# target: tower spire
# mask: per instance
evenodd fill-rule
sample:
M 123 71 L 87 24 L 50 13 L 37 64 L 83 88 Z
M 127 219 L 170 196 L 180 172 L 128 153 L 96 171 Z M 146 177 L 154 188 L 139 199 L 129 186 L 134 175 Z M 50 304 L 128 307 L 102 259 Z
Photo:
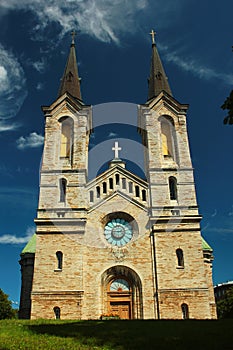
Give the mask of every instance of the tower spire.
M 82 101 L 80 85 L 80 80 L 78 72 L 78 68 L 77 63 L 75 45 L 75 37 L 76 33 L 74 30 L 71 34 L 72 36 L 72 40 L 69 54 L 64 72 L 59 89 L 58 98 L 66 92 L 70 93 L 72 96 Z
M 157 96 L 161 91 L 165 91 L 170 95 L 172 95 L 170 87 L 163 67 L 162 63 L 160 59 L 155 40 L 155 36 L 156 34 L 153 29 L 150 34 L 152 37 L 152 52 L 151 63 L 150 76 L 148 80 L 149 89 L 148 90 L 148 100 L 149 100 Z

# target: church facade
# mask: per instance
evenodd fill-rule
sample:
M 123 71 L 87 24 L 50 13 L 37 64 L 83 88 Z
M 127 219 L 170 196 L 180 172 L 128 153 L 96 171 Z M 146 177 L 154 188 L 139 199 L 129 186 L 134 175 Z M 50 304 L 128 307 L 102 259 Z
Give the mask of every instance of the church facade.
M 200 217 L 198 210 L 186 125 L 187 105 L 179 103 L 172 95 L 153 36 L 148 99 L 144 105 L 138 106 L 138 128 L 144 148 L 144 159 L 146 180 L 127 170 L 127 162 L 122 161 L 119 156 L 119 146 L 116 141 L 114 149 L 115 157 L 109 164 L 109 168 L 92 180 L 88 180 L 88 153 L 89 139 L 92 132 L 92 107 L 84 104 L 81 94 L 74 39 L 73 38 L 57 100 L 50 105 L 42 108 L 45 116 L 45 133 L 43 157 L 41 171 L 39 200 L 36 220 L 36 232 L 21 254 L 22 284 L 19 317 L 24 318 L 98 319 L 106 315 L 116 315 L 123 319 L 214 319 L 216 315 L 212 278 L 212 249 L 201 236 L 200 227 Z

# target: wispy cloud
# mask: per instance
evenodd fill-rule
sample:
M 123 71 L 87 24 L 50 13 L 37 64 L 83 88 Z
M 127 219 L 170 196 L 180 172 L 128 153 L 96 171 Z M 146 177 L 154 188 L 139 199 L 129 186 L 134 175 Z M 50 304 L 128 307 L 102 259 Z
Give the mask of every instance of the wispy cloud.
M 62 36 L 74 28 L 78 29 L 82 33 L 88 34 L 102 41 L 107 42 L 113 41 L 117 43 L 119 42 L 118 34 L 124 32 L 134 31 L 138 25 L 138 21 L 136 21 L 136 17 L 148 8 L 148 0 L 136 0 L 132 1 L 126 0 L 117 0 L 113 1 L 107 0 L 60 0 L 62 1 L 52 0 L 49 1 L 45 0 L 2 0 L 0 6 L 5 10 L 17 10 L 21 9 L 31 11 L 37 17 L 37 23 L 34 27 L 34 33 L 41 37 L 45 32 L 50 24 L 57 23 L 61 29 L 60 35 Z
M 43 136 L 36 133 L 37 132 L 33 132 L 28 136 L 22 136 L 16 141 L 18 149 L 23 150 L 27 148 L 35 148 L 39 147 L 43 145 L 44 138 Z
M 32 67 L 37 71 L 40 73 L 44 73 L 47 67 L 47 62 L 45 58 L 43 57 L 38 61 L 32 62 Z
M 0 131 L 13 130 L 16 126 L 16 124 L 11 124 L 11 129 L 9 125 L 3 124 L 3 119 L 8 119 L 14 117 L 17 113 L 21 107 L 27 95 L 26 82 L 24 72 L 21 66 L 16 57 L 12 53 L 8 51 L 0 44 Z
M 118 134 L 113 132 L 111 132 L 108 134 L 108 138 L 111 138 L 118 137 Z
M 18 129 L 20 125 L 21 124 L 16 123 L 12 123 L 11 121 L 11 123 L 4 121 L 6 120 L 0 119 L 0 132 L 8 131 L 12 131 Z
M 35 232 L 35 228 L 33 227 L 28 227 L 28 228 L 24 236 L 23 237 L 19 237 L 15 235 L 8 234 L 0 235 L 0 244 L 24 244 L 28 242 L 31 237 Z
M 192 73 L 193 75 L 198 77 L 202 79 L 209 80 L 215 79 L 222 80 L 225 84 L 232 85 L 233 85 L 233 74 L 228 74 L 220 72 L 217 71 L 209 67 L 207 67 L 195 60 L 188 57 L 185 58 L 181 56 L 178 52 L 168 52 L 168 48 L 164 46 L 161 46 L 161 50 L 165 52 L 165 58 L 168 62 L 172 62 L 173 63 L 183 70 Z

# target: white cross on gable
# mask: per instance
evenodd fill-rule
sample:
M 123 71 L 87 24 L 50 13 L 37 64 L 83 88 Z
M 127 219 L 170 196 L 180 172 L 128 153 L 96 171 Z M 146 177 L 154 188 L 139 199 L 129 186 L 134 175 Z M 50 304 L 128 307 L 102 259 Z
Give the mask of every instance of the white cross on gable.
M 119 147 L 117 140 L 115 143 L 115 145 L 112 149 L 115 153 L 115 158 L 119 158 L 119 151 L 123 148 Z

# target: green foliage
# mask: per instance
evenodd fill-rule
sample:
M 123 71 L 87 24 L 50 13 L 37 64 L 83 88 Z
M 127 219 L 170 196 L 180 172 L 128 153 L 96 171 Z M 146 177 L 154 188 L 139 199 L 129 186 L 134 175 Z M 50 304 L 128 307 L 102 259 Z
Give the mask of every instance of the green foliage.
M 221 107 L 223 110 L 228 110 L 228 114 L 224 119 L 224 124 L 228 124 L 232 125 L 233 123 L 233 89 L 230 94 L 227 98 L 224 103 Z
M 220 319 L 227 318 L 233 318 L 233 288 L 230 288 L 230 289 L 226 291 L 224 299 L 217 302 L 217 310 L 218 316 Z
M 6 294 L 0 289 L 0 319 L 6 319 L 15 318 L 16 316 L 16 312 L 12 307 L 11 301 L 8 300 L 8 295 Z
M 157 349 L 162 350 L 170 349 L 177 350 L 192 350 L 203 349 L 208 350 L 231 349 L 233 342 L 233 320 L 182 320 L 178 321 L 170 320 L 163 320 L 159 321 L 153 320 L 111 320 L 103 321 L 99 320 L 93 321 L 74 321 L 52 320 L 0 320 L 0 349 L 3 350 L 88 350 L 153 350 Z

